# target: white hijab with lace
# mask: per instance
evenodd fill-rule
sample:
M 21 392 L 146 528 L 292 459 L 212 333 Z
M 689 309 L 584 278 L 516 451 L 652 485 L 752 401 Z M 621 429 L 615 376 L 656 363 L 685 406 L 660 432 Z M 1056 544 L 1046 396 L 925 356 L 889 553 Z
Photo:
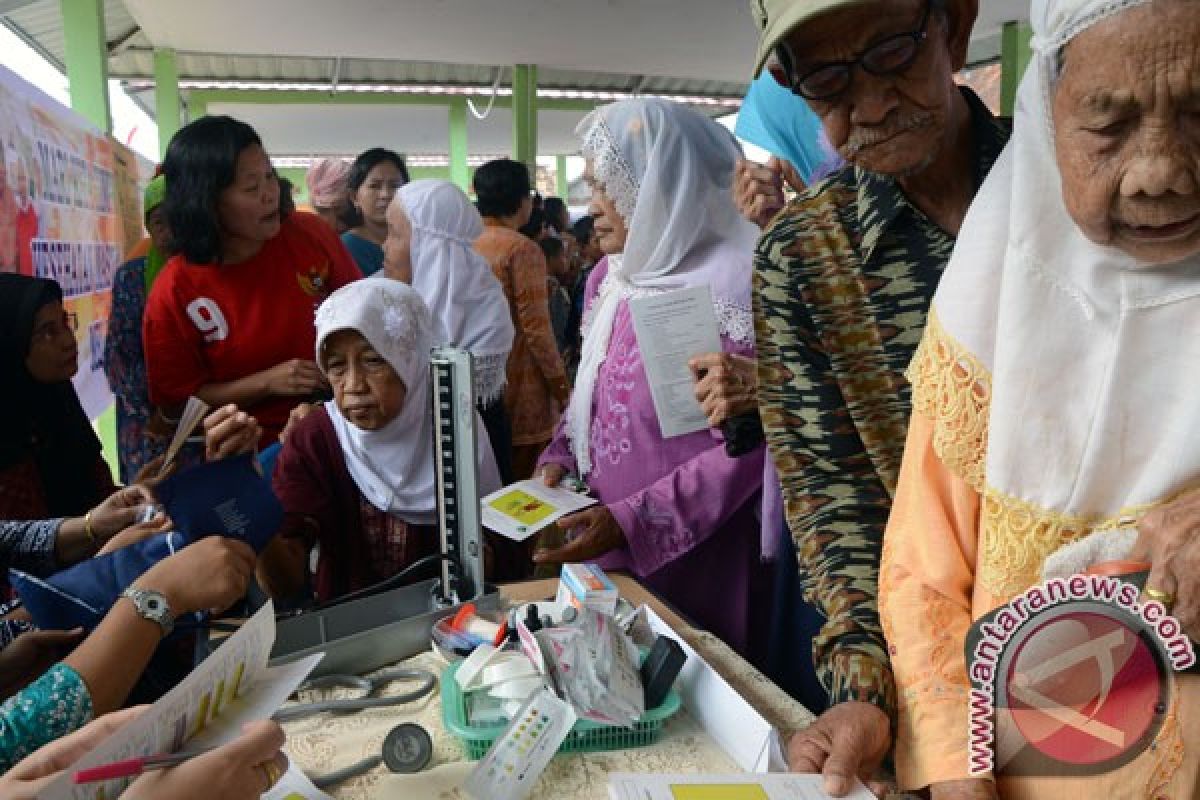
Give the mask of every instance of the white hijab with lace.
M 1150 0 L 1033 0 L 1032 15 L 1034 57 L 1019 90 L 1012 140 L 972 204 L 934 301 L 930 325 L 913 367 L 915 409 L 935 420 L 934 446 L 942 460 L 983 495 L 980 580 L 994 596 L 1007 596 L 1036 582 L 1046 555 L 1093 529 L 1126 525 L 1141 512 L 1200 479 L 1199 402 L 1200 337 L 1189 335 L 1200 318 L 1200 255 L 1175 264 L 1145 265 L 1119 250 L 1089 241 L 1068 214 L 1055 155 L 1051 110 L 1061 55 L 1070 40 L 1095 24 Z
M 753 253 L 759 230 L 740 216 L 732 200 L 733 170 L 741 152 L 732 134 L 711 119 L 663 99 L 643 98 L 618 102 L 593 111 L 578 127 L 584 157 L 592 160 L 594 179 L 605 187 L 629 233 L 623 254 L 608 256 L 608 272 L 583 321 L 583 344 L 576 384 L 567 412 L 567 432 L 581 475 L 591 472 L 590 437 L 593 398 L 598 372 L 606 357 L 619 302 L 632 297 L 703 285 L 710 285 L 722 334 L 739 343 L 753 341 L 753 324 L 750 301 Z
M 434 325 L 428 309 L 413 287 L 394 280 L 361 280 L 339 289 L 322 303 L 316 315 L 318 364 L 325 370 L 324 343 L 334 333 L 347 330 L 358 331 L 395 372 L 407 390 L 404 403 L 396 417 L 379 430 L 365 431 L 345 418 L 332 400 L 325 405 L 342 449 L 347 469 L 359 490 L 372 505 L 411 524 L 426 525 L 436 523 L 436 485 L 430 376 L 430 352 L 434 345 Z M 487 436 L 479 434 L 483 424 L 476 418 L 480 486 L 484 494 L 500 487 L 499 476 Z
M 413 287 L 425 301 L 436 323 L 442 329 L 435 344 L 447 344 L 472 352 L 476 400 L 487 406 L 500 397 L 506 384 L 506 367 L 514 336 L 514 329 L 504 291 L 488 263 L 474 248 L 474 242 L 483 232 L 482 219 L 463 191 L 450 182 L 438 180 L 417 180 L 402 186 L 392 201 L 402 208 L 412 227 L 411 254 Z

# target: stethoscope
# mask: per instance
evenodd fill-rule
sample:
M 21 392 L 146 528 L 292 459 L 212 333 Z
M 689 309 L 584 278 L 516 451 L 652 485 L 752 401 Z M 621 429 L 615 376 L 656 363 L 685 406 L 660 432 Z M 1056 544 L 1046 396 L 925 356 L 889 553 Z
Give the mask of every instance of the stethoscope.
M 280 722 L 298 719 L 322 713 L 350 713 L 366 709 L 402 705 L 419 700 L 433 692 L 438 682 L 437 676 L 425 669 L 398 668 L 383 671 L 373 676 L 331 675 L 315 679 L 302 685 L 297 692 L 339 688 L 363 691 L 360 697 L 327 700 L 282 708 L 272 718 Z M 432 741 L 426 729 L 413 723 L 403 723 L 393 728 L 386 736 L 379 755 L 371 756 L 356 763 L 327 774 L 309 778 L 316 787 L 325 789 L 368 772 L 383 762 L 393 773 L 411 773 L 420 771 L 427 765 L 432 755 Z M 420 681 L 415 689 L 392 696 L 377 696 L 386 685 L 397 681 Z

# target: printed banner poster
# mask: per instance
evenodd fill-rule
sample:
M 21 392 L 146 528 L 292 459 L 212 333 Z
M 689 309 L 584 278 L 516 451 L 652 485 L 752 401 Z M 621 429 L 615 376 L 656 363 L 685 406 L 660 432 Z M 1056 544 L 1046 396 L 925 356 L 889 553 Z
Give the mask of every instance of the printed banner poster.
M 63 289 L 66 310 L 79 345 L 79 372 L 74 380 L 85 411 L 94 418 L 110 405 L 113 400 L 102 369 L 113 276 L 129 247 L 143 236 L 138 186 L 142 184 L 137 156 L 83 119 L 4 68 L 0 70 L 0 270 L 56 280 Z

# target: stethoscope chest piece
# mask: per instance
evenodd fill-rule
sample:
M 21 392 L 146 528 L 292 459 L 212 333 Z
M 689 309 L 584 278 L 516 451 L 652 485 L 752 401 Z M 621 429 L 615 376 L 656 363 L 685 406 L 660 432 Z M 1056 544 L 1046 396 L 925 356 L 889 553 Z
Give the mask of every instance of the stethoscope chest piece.
M 394 773 L 415 773 L 425 768 L 431 760 L 433 747 L 432 739 L 425 729 L 415 723 L 403 723 L 395 727 L 387 734 L 382 747 L 382 754 L 385 765 Z

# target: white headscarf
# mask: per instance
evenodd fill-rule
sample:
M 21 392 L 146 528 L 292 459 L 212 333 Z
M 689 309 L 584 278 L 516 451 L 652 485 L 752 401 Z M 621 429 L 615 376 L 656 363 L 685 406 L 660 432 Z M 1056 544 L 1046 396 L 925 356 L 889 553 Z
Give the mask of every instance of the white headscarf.
M 1050 551 L 1104 520 L 1117 520 L 1168 497 L 1200 478 L 1200 401 L 1200 337 L 1189 335 L 1200 318 L 1200 255 L 1172 265 L 1142 265 L 1121 251 L 1088 240 L 1067 213 L 1055 157 L 1051 104 L 1061 50 L 1074 37 L 1096 23 L 1149 0 L 1033 0 L 1034 57 L 1018 92 L 1013 138 L 982 187 L 965 220 L 953 256 L 933 302 L 934 315 L 922 349 L 928 348 L 939 325 L 945 337 L 933 350 L 951 354 L 954 370 L 943 370 L 934 394 L 958 399 L 960 408 L 941 408 L 934 440 L 953 441 L 971 428 L 969 405 L 977 404 L 987 424 L 974 432 L 986 445 L 982 465 L 957 470 L 984 495 L 981 579 L 994 596 L 1008 595 L 1027 587 Z M 914 362 L 915 399 L 936 387 L 920 372 L 921 355 Z M 972 393 L 958 391 L 964 373 L 973 381 Z
M 506 365 L 515 334 L 506 297 L 488 262 L 474 248 L 474 242 L 482 234 L 483 226 L 480 216 L 465 194 L 455 184 L 438 180 L 418 180 L 407 184 L 398 191 L 393 201 L 401 207 L 412 225 L 411 261 L 413 274 L 412 285 L 428 306 L 435 321 L 442 329 L 437 342 L 468 350 L 473 357 L 476 397 L 485 404 L 490 404 L 501 395 L 506 383 Z
M 583 138 L 582 154 L 593 161 L 595 181 L 602 183 L 629 231 L 624 253 L 608 258 L 608 273 L 584 319 L 581 360 L 568 411 L 567 429 L 581 475 L 591 472 L 589 441 L 593 395 L 599 370 L 606 356 L 617 309 L 622 299 L 700 285 L 710 285 L 722 333 L 737 342 L 753 341 L 753 326 L 750 303 L 753 252 L 759 230 L 740 216 L 732 200 L 733 171 L 741 151 L 732 135 L 712 119 L 665 100 L 648 98 L 622 101 L 600 108 L 583 120 L 576 132 Z
M 416 291 L 400 281 L 366 280 L 349 284 L 335 292 L 321 304 L 316 316 L 318 363 L 324 371 L 323 345 L 330 334 L 345 330 L 358 331 L 395 371 L 407 390 L 400 414 L 378 431 L 364 431 L 345 418 L 332 400 L 325 406 L 339 440 L 347 468 L 357 487 L 373 506 L 413 524 L 427 525 L 436 522 L 436 487 L 430 377 L 430 352 L 434 345 L 433 324 L 429 311 Z M 478 435 L 482 422 L 476 421 L 481 490 L 488 493 L 501 485 L 487 435 Z

